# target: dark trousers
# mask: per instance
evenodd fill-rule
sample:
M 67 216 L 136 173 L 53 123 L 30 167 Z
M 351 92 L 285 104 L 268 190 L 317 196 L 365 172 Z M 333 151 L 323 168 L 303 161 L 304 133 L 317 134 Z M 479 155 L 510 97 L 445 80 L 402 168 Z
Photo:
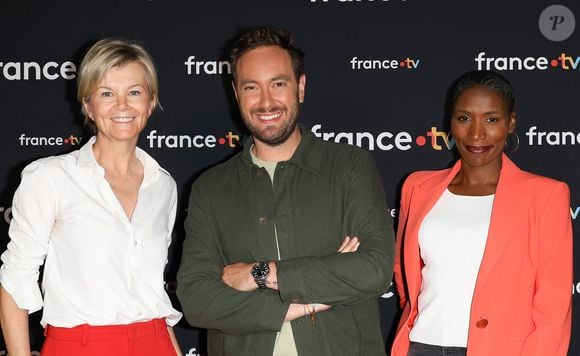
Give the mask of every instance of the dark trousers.
M 408 356 L 466 356 L 467 349 L 462 347 L 452 347 L 433 345 L 426 344 L 415 342 L 411 342 L 408 354 Z

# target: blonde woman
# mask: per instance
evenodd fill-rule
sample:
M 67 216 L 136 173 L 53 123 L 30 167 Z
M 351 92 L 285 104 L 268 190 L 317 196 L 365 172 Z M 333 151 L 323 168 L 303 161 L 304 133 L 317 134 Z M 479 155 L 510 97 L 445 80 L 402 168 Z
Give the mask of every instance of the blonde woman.
M 175 181 L 149 155 L 135 145 L 158 101 L 158 82 L 152 59 L 140 45 L 123 40 L 105 39 L 91 47 L 83 60 L 78 73 L 78 99 L 82 105 L 86 123 L 96 135 L 78 150 L 64 155 L 40 159 L 28 165 L 22 172 L 22 180 L 14 196 L 12 221 L 9 232 L 11 240 L 1 258 L 3 263 L 0 272 L 0 319 L 3 333 L 10 355 L 30 355 L 27 315 L 44 307 L 41 323 L 45 328 L 46 339 L 41 352 L 43 356 L 82 355 L 156 356 L 181 354 L 171 328 L 181 318 L 181 314 L 173 308 L 164 288 L 163 274 L 175 218 L 177 197 Z M 40 266 L 44 263 L 42 294 L 37 283 Z

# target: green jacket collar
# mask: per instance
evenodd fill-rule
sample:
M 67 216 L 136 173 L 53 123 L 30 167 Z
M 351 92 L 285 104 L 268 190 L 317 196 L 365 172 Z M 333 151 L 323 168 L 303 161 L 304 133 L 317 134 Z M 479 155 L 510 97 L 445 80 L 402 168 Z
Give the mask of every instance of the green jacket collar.
M 302 125 L 298 123 L 298 127 L 302 134 L 300 142 L 292 157 L 284 163 L 293 165 L 307 172 L 318 175 L 320 170 L 322 159 L 322 144 L 321 140 L 315 137 L 311 131 L 307 129 Z M 253 143 L 253 137 L 251 136 L 244 141 L 243 150 L 239 156 L 241 163 L 239 170 L 239 174 L 241 183 L 244 187 L 251 182 L 252 174 L 252 169 L 259 168 L 252 162 L 250 150 Z

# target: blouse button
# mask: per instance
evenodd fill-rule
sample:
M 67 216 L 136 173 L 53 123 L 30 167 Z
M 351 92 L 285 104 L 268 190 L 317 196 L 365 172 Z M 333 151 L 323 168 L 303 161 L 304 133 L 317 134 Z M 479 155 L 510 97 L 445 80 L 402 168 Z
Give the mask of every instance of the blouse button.
M 486 328 L 488 324 L 488 320 L 486 319 L 481 319 L 476 322 L 476 327 L 481 329 Z

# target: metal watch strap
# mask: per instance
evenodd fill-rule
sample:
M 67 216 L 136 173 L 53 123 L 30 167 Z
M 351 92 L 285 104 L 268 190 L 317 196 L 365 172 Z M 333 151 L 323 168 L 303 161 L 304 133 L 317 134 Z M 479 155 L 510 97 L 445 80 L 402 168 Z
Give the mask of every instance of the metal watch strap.
M 270 271 L 269 267 L 268 262 L 262 261 L 257 263 L 256 263 L 252 269 L 251 273 L 258 288 L 263 289 L 267 288 L 266 284 L 266 280 L 268 276 Z
M 255 281 L 258 286 L 259 289 L 263 289 L 267 288 L 266 283 L 266 278 L 260 279 L 255 278 Z

